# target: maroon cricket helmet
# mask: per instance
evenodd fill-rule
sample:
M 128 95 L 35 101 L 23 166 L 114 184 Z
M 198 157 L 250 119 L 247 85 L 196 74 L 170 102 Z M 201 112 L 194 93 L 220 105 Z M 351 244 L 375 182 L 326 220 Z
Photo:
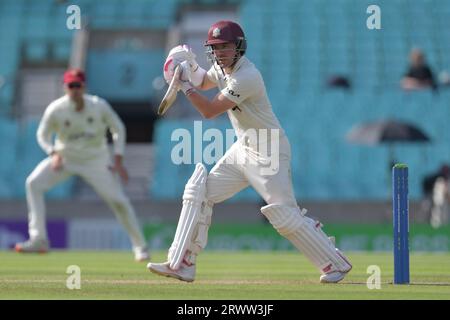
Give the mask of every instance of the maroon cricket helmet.
M 205 41 L 205 46 L 211 46 L 216 44 L 231 43 L 235 43 L 237 52 L 239 52 L 241 56 L 245 53 L 247 46 L 246 39 L 243 31 L 239 24 L 232 21 L 224 20 L 215 23 L 211 26 L 208 32 L 208 38 L 206 42 Z

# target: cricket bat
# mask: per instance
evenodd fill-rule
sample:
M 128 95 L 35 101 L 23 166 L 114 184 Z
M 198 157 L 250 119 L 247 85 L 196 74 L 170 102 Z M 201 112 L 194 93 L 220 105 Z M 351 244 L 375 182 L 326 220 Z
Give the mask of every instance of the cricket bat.
M 164 114 L 172 105 L 175 101 L 177 96 L 177 93 L 179 89 L 177 85 L 177 81 L 179 78 L 181 72 L 181 68 L 179 64 L 175 68 L 173 77 L 169 85 L 169 87 L 158 108 L 158 115 L 164 115 Z

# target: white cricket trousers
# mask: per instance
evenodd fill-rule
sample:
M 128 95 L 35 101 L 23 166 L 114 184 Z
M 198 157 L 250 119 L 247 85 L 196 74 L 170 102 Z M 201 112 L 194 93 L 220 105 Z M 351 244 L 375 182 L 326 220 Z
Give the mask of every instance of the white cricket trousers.
M 29 234 L 31 239 L 47 239 L 46 221 L 44 193 L 59 183 L 69 178 L 70 176 L 77 175 L 84 179 L 91 186 L 113 211 L 120 222 L 125 228 L 129 235 L 133 248 L 142 248 L 146 247 L 145 239 L 141 230 L 134 210 L 128 198 L 124 193 L 117 176 L 108 168 L 109 162 L 106 158 L 92 160 L 81 163 L 63 160 L 63 166 L 60 170 L 56 171 L 51 168 L 51 158 L 49 157 L 39 163 L 38 165 L 28 177 L 26 181 L 26 195 L 28 207 L 29 229 Z
M 258 194 L 262 197 L 267 204 L 281 204 L 289 206 L 296 206 L 297 204 L 293 190 L 291 175 L 291 153 L 289 141 L 285 136 L 281 136 L 279 142 L 279 164 L 278 171 L 274 174 L 267 174 L 262 168 L 267 168 L 265 161 L 246 161 L 246 163 L 240 163 L 234 160 L 243 154 L 247 157 L 254 159 L 251 150 L 243 146 L 239 140 L 233 144 L 230 148 L 211 170 L 208 176 L 207 181 L 206 196 L 207 200 L 213 203 L 219 203 L 230 198 L 238 192 L 249 186 L 253 187 Z

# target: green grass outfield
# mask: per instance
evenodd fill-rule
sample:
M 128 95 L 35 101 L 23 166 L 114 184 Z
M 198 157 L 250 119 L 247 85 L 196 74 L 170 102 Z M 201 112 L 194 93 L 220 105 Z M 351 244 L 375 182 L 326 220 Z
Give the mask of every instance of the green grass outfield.
M 354 266 L 350 274 L 339 284 L 318 284 L 319 274 L 303 255 L 293 252 L 223 252 L 205 251 L 199 256 L 196 282 L 186 283 L 174 279 L 157 276 L 146 269 L 146 263 L 137 263 L 133 261 L 131 252 L 100 252 L 54 251 L 45 255 L 24 255 L 13 252 L 0 251 L 0 299 L 156 299 L 160 300 L 213 299 L 225 300 L 248 299 L 373 299 L 450 299 L 450 254 L 411 254 L 411 285 L 392 285 L 392 255 L 388 253 L 353 253 L 347 254 Z M 81 290 L 66 289 L 66 270 L 69 265 L 78 265 L 81 269 Z M 378 265 L 381 269 L 381 289 L 367 289 L 366 282 L 368 277 L 367 270 L 368 265 Z M 155 252 L 152 261 L 162 262 L 166 252 Z

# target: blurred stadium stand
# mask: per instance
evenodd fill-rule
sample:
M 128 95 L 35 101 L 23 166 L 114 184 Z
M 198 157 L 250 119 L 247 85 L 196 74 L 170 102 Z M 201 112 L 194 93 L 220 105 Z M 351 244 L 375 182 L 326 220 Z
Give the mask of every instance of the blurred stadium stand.
M 273 107 L 287 133 L 292 145 L 293 182 L 298 199 L 311 201 L 332 200 L 385 200 L 389 195 L 388 150 L 384 147 L 368 147 L 352 145 L 345 141 L 345 134 L 354 125 L 362 121 L 389 118 L 405 119 L 424 129 L 433 141 L 427 145 L 401 145 L 396 148 L 396 160 L 408 163 L 411 171 L 410 190 L 412 199 L 421 198 L 421 179 L 450 159 L 450 131 L 447 126 L 450 116 L 450 89 L 444 88 L 437 93 L 427 92 L 404 93 L 399 89 L 399 81 L 408 64 L 408 52 L 413 47 L 422 47 L 435 73 L 450 69 L 450 1 L 386 0 L 291 1 L 247 0 L 222 1 L 206 0 L 105 0 L 53 1 L 2 0 L 0 4 L 0 132 L 3 138 L 0 148 L 0 199 L 24 198 L 25 177 L 44 156 L 36 145 L 35 132 L 38 120 L 24 104 L 34 96 L 28 96 L 26 76 L 37 70 L 49 72 L 66 68 L 78 50 L 84 50 L 85 66 L 89 76 L 88 87 L 94 93 L 108 99 L 124 119 L 132 112 L 142 116 L 141 123 L 155 122 L 154 111 L 165 88 L 161 83 L 161 66 L 168 48 L 177 41 L 194 37 L 176 28 L 186 12 L 197 10 L 216 13 L 225 10 L 227 15 L 234 14 L 242 25 L 248 38 L 248 56 L 262 72 Z M 174 142 L 169 138 L 175 128 L 191 130 L 198 115 L 175 106 L 166 117 L 156 121 L 153 133 L 147 134 L 125 120 L 129 134 L 130 152 L 127 157 L 149 162 L 133 161 L 139 182 L 129 190 L 131 197 L 178 201 L 192 169 L 191 165 L 175 166 L 169 159 Z M 66 29 L 66 7 L 71 4 L 79 5 L 90 40 L 86 49 L 74 45 L 75 31 Z M 50 197 L 65 198 L 89 194 L 78 183 L 71 180 L 50 193 Z M 366 28 L 366 7 L 376 3 L 382 7 L 382 30 L 373 31 Z M 350 79 L 352 86 L 350 90 L 326 88 L 326 80 L 337 73 Z M 224 116 L 214 122 L 204 122 L 204 129 L 216 127 L 223 131 L 230 125 Z M 260 201 L 252 190 L 244 190 L 234 201 Z M 51 100 L 57 97 L 56 91 L 43 98 Z M 198 38 L 206 37 L 206 29 Z M 195 43 L 194 47 L 201 48 L 201 44 Z M 127 105 L 137 106 L 127 110 Z M 196 52 L 203 59 L 203 52 Z

